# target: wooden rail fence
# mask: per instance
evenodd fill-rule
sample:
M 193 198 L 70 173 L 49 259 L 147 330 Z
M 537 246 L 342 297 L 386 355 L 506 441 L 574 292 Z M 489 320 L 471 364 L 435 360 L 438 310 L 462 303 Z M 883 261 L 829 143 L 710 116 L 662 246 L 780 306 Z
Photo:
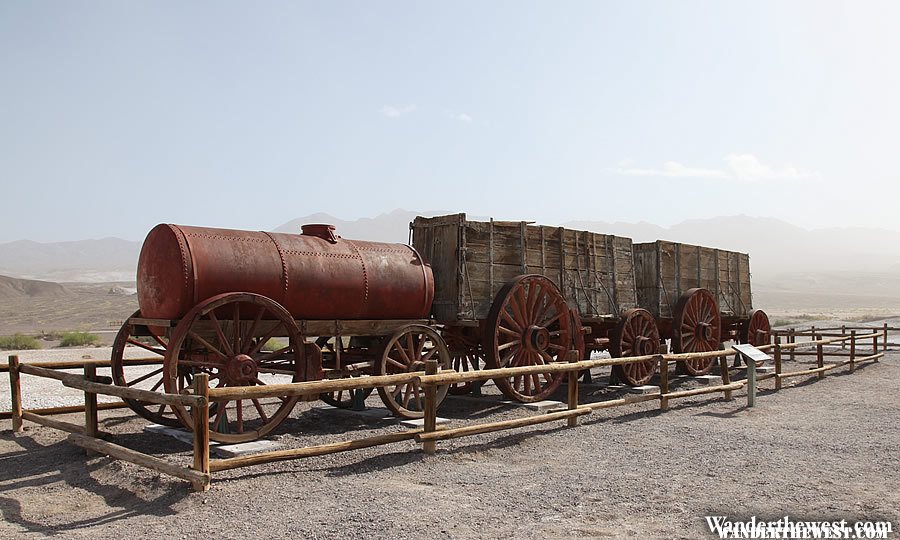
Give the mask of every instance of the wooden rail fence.
M 656 400 L 662 410 L 668 409 L 670 400 L 720 392 L 726 400 L 733 400 L 733 392 L 745 387 L 747 380 L 731 382 L 727 357 L 737 354 L 733 348 L 703 353 L 672 354 L 588 360 L 578 360 L 576 351 L 570 351 L 565 361 L 547 365 L 492 369 L 464 372 L 438 371 L 437 360 L 428 360 L 425 371 L 389 375 L 259 386 L 210 388 L 208 374 L 195 374 L 191 389 L 180 395 L 115 386 L 96 377 L 96 367 L 108 366 L 108 361 L 93 361 L 22 364 L 17 356 L 10 356 L 5 371 L 9 372 L 12 406 L 10 415 L 14 432 L 21 432 L 25 421 L 67 432 L 69 441 L 92 452 L 128 461 L 190 482 L 194 490 L 203 491 L 209 488 L 213 472 L 273 462 L 328 454 L 411 440 L 421 443 L 425 454 L 434 454 L 438 441 L 565 420 L 568 427 L 578 426 L 578 419 L 598 410 Z M 300 448 L 272 451 L 225 459 L 210 459 L 209 436 L 209 406 L 211 402 L 241 399 L 276 398 L 287 396 L 316 396 L 324 392 L 379 387 L 410 382 L 420 385 L 424 391 L 424 423 L 422 428 Z M 517 419 L 482 423 L 447 429 L 436 425 L 437 387 L 448 384 L 490 380 L 504 377 L 554 373 L 567 375 L 567 401 L 563 410 Z M 103 440 L 110 436 L 99 431 L 98 410 L 122 405 L 96 403 L 98 394 L 165 405 L 190 407 L 193 427 L 193 465 L 186 467 Z M 776 390 L 781 389 L 783 379 L 812 375 L 823 378 L 827 372 L 848 365 L 851 372 L 861 363 L 880 359 L 885 355 L 889 327 L 885 326 L 877 332 L 858 335 L 853 328 L 848 335 L 781 343 L 782 333 L 775 334 L 773 343 L 759 348 L 773 353 L 774 372 L 755 376 L 756 382 L 774 378 Z M 649 361 L 659 362 L 660 377 L 659 392 L 591 403 L 580 403 L 578 375 L 582 370 Z M 27 410 L 22 409 L 21 374 L 58 380 L 65 386 L 84 391 L 85 406 Z M 674 361 L 717 358 L 722 384 L 672 392 L 669 385 L 669 367 Z M 783 357 L 799 348 L 815 347 L 816 368 L 786 372 L 782 370 Z M 825 357 L 832 354 L 825 346 L 848 343 L 850 348 L 847 360 L 826 364 Z M 51 415 L 84 411 L 84 425 L 53 419 Z M 872 353 L 860 356 L 860 345 L 872 339 Z M 59 369 L 83 368 L 83 375 L 59 373 Z M 136 360 L 128 363 L 139 365 L 150 361 Z

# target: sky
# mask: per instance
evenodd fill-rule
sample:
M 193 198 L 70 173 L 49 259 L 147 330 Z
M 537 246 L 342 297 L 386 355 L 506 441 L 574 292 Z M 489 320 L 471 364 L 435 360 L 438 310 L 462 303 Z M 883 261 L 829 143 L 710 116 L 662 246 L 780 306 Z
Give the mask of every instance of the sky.
M 296 217 L 322 212 L 344 219 L 375 216 L 394 209 L 463 211 L 477 215 L 554 224 L 575 220 L 649 222 L 667 226 L 687 219 L 739 214 L 778 218 L 807 228 L 863 226 L 900 230 L 900 105 L 900 3 L 811 1 L 319 2 L 19 2 L 0 0 L 0 185 L 5 202 L 0 213 L 0 242 L 28 239 L 44 242 L 115 236 L 138 241 L 158 222 L 267 230 Z

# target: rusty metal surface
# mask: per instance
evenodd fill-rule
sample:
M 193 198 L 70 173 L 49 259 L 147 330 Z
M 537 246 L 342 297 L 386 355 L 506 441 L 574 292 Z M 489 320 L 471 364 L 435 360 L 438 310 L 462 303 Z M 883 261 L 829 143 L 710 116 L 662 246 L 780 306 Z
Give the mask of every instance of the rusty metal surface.
M 178 319 L 203 300 L 228 292 L 251 292 L 271 298 L 282 305 L 297 319 L 388 319 L 421 318 L 428 316 L 434 295 L 434 282 L 431 270 L 414 249 L 406 245 L 348 240 L 335 236 L 333 226 L 315 225 L 306 228 L 306 235 L 195 227 L 161 224 L 151 230 L 144 243 L 139 260 L 137 276 L 138 299 L 142 314 L 149 318 Z

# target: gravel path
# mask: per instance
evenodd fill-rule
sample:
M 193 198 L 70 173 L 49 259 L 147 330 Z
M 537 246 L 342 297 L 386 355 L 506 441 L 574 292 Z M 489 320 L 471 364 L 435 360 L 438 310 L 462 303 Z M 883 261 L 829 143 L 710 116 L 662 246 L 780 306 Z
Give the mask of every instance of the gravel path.
M 702 516 L 712 513 L 741 518 L 849 519 L 888 520 L 900 526 L 900 422 L 896 421 L 900 403 L 900 354 L 892 354 L 849 375 L 843 369 L 821 381 L 795 378 L 782 392 L 764 391 L 751 411 L 742 392 L 731 402 L 705 396 L 674 401 L 671 411 L 659 412 L 651 402 L 596 412 L 572 430 L 556 424 L 439 442 L 437 455 L 426 456 L 411 442 L 215 474 L 209 493 L 191 493 L 186 483 L 104 457 L 86 458 L 81 450 L 66 443 L 60 433 L 33 425 L 25 435 L 11 435 L 9 421 L 0 421 L 0 538 L 28 538 L 62 533 L 65 538 L 345 538 L 620 538 L 711 538 Z M 398 430 L 397 425 L 359 415 L 325 410 L 316 404 L 301 404 L 273 437 L 285 448 Z M 143 433 L 144 422 L 125 411 L 102 412 L 102 429 L 116 434 L 115 442 L 186 464 L 190 462 L 190 448 L 176 441 Z M 492 421 L 535 414 L 520 408 L 501 405 L 492 387 L 482 399 L 447 399 L 438 413 L 462 426 L 464 418 Z

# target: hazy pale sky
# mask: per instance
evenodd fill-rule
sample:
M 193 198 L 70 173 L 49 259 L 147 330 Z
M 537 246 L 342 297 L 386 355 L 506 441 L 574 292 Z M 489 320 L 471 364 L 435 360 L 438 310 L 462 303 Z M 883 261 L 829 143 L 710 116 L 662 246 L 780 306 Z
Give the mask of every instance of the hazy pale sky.
M 0 213 L 0 242 L 26 238 L 46 242 L 108 236 L 139 239 L 158 221 L 266 230 L 299 216 L 323 211 L 344 219 L 373 216 L 394 209 L 442 209 L 554 224 L 570 220 L 645 221 L 666 225 L 689 219 L 741 213 L 774 217 L 808 227 L 863 225 L 900 230 L 900 105 L 900 2 L 698 2 L 220 2 L 1 2 L 0 7 L 0 181 L 5 202 Z

